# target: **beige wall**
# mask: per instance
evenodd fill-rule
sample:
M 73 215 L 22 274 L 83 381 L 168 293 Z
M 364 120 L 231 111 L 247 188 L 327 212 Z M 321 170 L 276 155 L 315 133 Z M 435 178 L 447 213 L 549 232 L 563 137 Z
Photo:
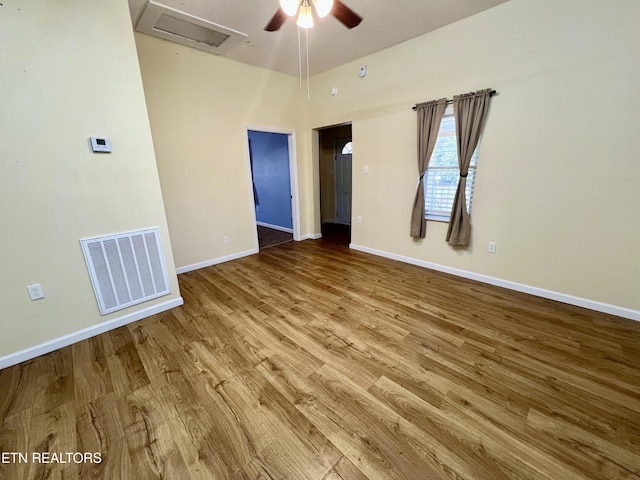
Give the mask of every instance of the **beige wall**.
M 298 131 L 304 120 L 302 93 L 295 78 L 140 34 L 135 34 L 162 186 L 177 266 L 185 267 L 246 252 L 256 248 L 253 198 L 247 154 L 246 126 Z M 307 213 L 311 200 L 305 192 L 310 169 L 301 164 L 298 171 L 304 207 L 301 228 L 302 234 L 310 232 L 311 216 Z M 304 147 L 304 139 L 298 136 L 297 149 L 300 153 Z M 230 244 L 223 244 L 224 235 L 230 236 Z
M 582 0 L 515 0 L 426 35 L 313 77 L 308 123 L 313 128 L 353 121 L 353 215 L 363 215 L 363 224 L 353 224 L 352 242 L 358 245 L 437 264 L 630 309 L 640 310 L 640 137 L 640 28 L 640 3 L 635 0 L 588 1 Z M 473 242 L 467 249 L 454 249 L 445 244 L 446 223 L 429 222 L 426 240 L 414 241 L 409 236 L 409 218 L 417 181 L 415 113 L 410 109 L 414 103 L 488 87 L 496 88 L 500 95 L 494 97 L 481 147 L 472 216 Z M 369 73 L 363 80 L 357 75 L 360 64 L 368 65 Z M 487 254 L 487 242 L 497 242 L 497 254 Z M 335 85 L 340 93 L 332 98 L 328 90 Z M 369 164 L 370 174 L 362 175 L 362 165 Z M 310 151 L 304 161 L 314 162 Z
M 126 1 L 69 0 L 64 2 L 5 2 L 0 15 L 0 266 L 0 357 L 180 297 L 171 249 L 128 9 Z M 160 228 L 171 281 L 172 295 L 103 317 L 99 313 L 79 242 L 83 238 L 155 226 Z M 106 135 L 112 139 L 113 153 L 98 155 L 90 152 L 88 138 L 92 135 Z M 45 299 L 30 301 L 25 286 L 40 282 L 46 295 Z

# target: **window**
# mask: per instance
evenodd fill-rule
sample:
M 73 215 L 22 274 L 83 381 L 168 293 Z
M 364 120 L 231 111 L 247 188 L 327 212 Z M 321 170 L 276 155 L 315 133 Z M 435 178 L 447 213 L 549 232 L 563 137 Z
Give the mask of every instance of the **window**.
M 449 221 L 459 177 L 455 124 L 455 120 L 452 107 L 449 105 L 442 120 L 436 145 L 432 154 L 425 177 L 425 215 L 427 219 L 445 221 Z M 468 172 L 466 192 L 467 211 L 471 212 L 471 205 L 475 182 L 477 163 L 477 148 L 473 155 Z
M 352 154 L 352 143 L 350 140 L 349 142 L 345 144 L 343 148 L 341 153 L 344 154 Z

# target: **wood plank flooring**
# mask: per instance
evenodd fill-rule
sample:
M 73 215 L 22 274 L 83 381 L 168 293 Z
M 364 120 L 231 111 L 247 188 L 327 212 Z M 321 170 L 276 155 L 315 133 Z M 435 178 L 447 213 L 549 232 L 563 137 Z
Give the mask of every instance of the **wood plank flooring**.
M 294 234 L 258 225 L 257 226 L 257 231 L 259 248 L 261 249 L 291 241 L 293 241 L 293 235 Z
M 416 479 L 640 479 L 640 323 L 553 302 L 360 253 L 330 242 L 308 241 L 278 245 L 253 256 L 181 275 L 180 286 L 186 305 L 0 371 L 0 452 L 99 452 L 102 463 L 0 462 L 0 479 L 299 479 L 303 480 Z

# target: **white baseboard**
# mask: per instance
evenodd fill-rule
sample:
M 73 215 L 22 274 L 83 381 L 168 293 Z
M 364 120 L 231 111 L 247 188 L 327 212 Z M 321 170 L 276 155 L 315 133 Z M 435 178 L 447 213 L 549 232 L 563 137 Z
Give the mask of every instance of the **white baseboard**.
M 214 265 L 241 258 L 250 255 L 258 253 L 259 249 L 251 249 L 226 256 L 217 258 L 194 264 L 176 268 L 176 273 L 180 274 Z
M 256 222 L 257 225 L 281 231 L 288 233 L 293 233 L 293 228 L 289 228 L 271 224 L 266 223 L 262 222 Z
M 640 322 L 640 311 L 583 298 L 519 283 L 450 267 L 384 251 L 358 245 L 352 243 L 348 246 L 352 249 L 426 268 L 485 283 L 536 296 L 560 302 L 626 318 Z
M 37 357 L 114 329 L 131 323 L 161 312 L 183 305 L 184 302 L 182 296 L 174 299 L 107 321 L 43 343 L 17 352 L 0 357 L 0 370 L 11 366 Z
M 322 234 L 321 233 L 317 233 L 315 234 L 310 234 L 302 235 L 300 238 L 300 240 L 304 240 L 311 239 L 316 240 L 322 238 Z

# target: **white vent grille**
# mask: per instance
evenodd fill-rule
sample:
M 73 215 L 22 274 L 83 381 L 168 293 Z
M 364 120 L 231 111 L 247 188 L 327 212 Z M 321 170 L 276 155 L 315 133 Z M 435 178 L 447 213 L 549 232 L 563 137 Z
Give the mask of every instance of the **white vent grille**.
M 158 230 L 158 228 L 80 240 L 101 314 L 103 315 L 171 293 Z
M 185 39 L 197 42 L 214 47 L 218 47 L 227 40 L 230 36 L 220 32 L 190 23 L 168 15 L 162 14 L 159 18 L 154 27 L 156 29 L 171 34 L 176 35 Z
M 151 1 L 149 1 L 136 26 L 137 31 L 212 53 L 217 54 L 223 53 L 244 40 L 248 35 L 237 31 Z

